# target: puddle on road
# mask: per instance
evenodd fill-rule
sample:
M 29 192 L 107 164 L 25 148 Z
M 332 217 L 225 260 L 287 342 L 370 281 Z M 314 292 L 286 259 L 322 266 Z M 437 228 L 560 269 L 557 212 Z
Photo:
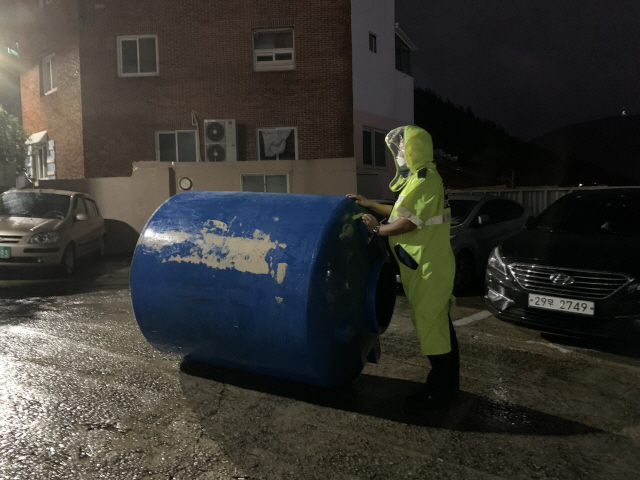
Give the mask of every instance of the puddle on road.
M 52 297 L 73 295 L 81 293 L 88 293 L 128 289 L 130 260 L 130 256 L 117 256 L 108 259 L 98 264 L 92 263 L 87 260 L 80 260 L 77 267 L 77 271 L 69 278 L 58 277 L 54 272 L 33 270 L 23 271 L 15 269 L 0 269 L 0 302 L 4 299 L 21 299 L 41 297 Z

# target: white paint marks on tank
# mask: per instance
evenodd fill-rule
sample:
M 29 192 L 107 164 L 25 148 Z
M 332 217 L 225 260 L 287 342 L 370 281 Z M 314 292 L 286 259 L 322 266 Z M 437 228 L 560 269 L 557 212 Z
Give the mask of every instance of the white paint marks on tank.
M 229 231 L 228 230 L 228 225 L 223 222 L 216 220 L 211 220 L 211 223 L 217 228 L 225 232 Z
M 216 220 L 208 220 L 203 226 L 202 230 L 197 234 L 176 231 L 156 232 L 147 230 L 139 243 L 160 253 L 163 247 L 188 242 L 192 244 L 188 255 L 173 255 L 168 258 L 163 259 L 163 263 L 168 261 L 202 264 L 215 269 L 232 269 L 242 272 L 271 275 L 280 285 L 286 276 L 287 263 L 279 263 L 275 269 L 271 268 L 266 258 L 267 254 L 272 250 L 279 248 L 285 249 L 287 245 L 271 240 L 270 235 L 256 229 L 251 238 L 228 236 L 229 228 L 226 223 Z
M 188 233 L 180 231 L 173 231 L 157 232 L 151 229 L 147 229 L 140 237 L 138 241 L 138 245 L 143 245 L 156 251 L 161 252 L 162 248 L 168 245 L 172 245 L 177 243 L 181 243 L 192 237 L 192 235 Z
M 283 281 L 285 277 L 288 264 L 284 263 L 279 263 L 277 267 L 276 278 L 278 284 L 282 284 Z

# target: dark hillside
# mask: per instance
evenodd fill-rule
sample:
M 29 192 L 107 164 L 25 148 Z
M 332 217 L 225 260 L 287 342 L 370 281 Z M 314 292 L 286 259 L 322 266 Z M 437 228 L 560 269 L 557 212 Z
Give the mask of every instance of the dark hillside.
M 447 154 L 459 157 L 455 165 L 441 163 L 440 172 L 450 188 L 463 188 L 496 185 L 510 185 L 513 178 L 516 186 L 549 184 L 548 168 L 543 165 L 552 165 L 554 161 L 549 154 L 506 133 L 503 127 L 491 121 L 478 118 L 469 107 L 464 108 L 440 97 L 432 90 L 416 89 L 414 98 L 415 124 L 424 128 L 431 134 L 434 142 L 434 148 L 444 150 Z
M 621 186 L 619 185 L 640 185 L 640 114 L 631 116 L 616 116 L 585 123 L 569 125 L 544 135 L 530 142 L 533 147 L 547 150 L 553 153 L 557 159 L 553 169 L 555 173 L 561 180 L 561 185 L 593 184 Z

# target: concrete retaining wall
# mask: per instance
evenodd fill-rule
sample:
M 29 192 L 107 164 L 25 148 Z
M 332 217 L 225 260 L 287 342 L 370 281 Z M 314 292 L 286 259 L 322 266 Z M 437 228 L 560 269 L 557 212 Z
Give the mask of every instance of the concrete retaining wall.
M 287 174 L 290 193 L 307 194 L 342 195 L 355 192 L 357 187 L 355 158 L 340 158 L 304 161 L 260 161 L 213 163 L 175 163 L 141 162 L 134 163 L 132 177 L 113 177 L 61 180 L 44 180 L 39 182 L 39 187 L 83 192 L 92 195 L 98 203 L 107 226 L 107 248 L 109 253 L 128 253 L 133 251 L 139 235 L 153 212 L 168 198 L 183 191 L 178 184 L 181 178 L 189 178 L 193 185 L 192 190 L 242 191 L 242 174 Z

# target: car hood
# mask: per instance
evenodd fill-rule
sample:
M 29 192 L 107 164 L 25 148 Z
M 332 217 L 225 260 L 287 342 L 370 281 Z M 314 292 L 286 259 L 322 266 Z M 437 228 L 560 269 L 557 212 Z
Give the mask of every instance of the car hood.
M 638 249 L 638 237 L 612 234 L 577 234 L 557 232 L 541 229 L 524 230 L 506 240 L 502 246 L 503 257 L 525 262 L 538 263 L 547 265 L 590 270 L 601 270 L 614 272 L 624 272 L 636 276 L 640 275 L 640 249 Z
M 41 232 L 55 230 L 62 224 L 63 220 L 57 219 L 27 218 L 26 217 L 0 217 L 0 235 L 33 234 Z

